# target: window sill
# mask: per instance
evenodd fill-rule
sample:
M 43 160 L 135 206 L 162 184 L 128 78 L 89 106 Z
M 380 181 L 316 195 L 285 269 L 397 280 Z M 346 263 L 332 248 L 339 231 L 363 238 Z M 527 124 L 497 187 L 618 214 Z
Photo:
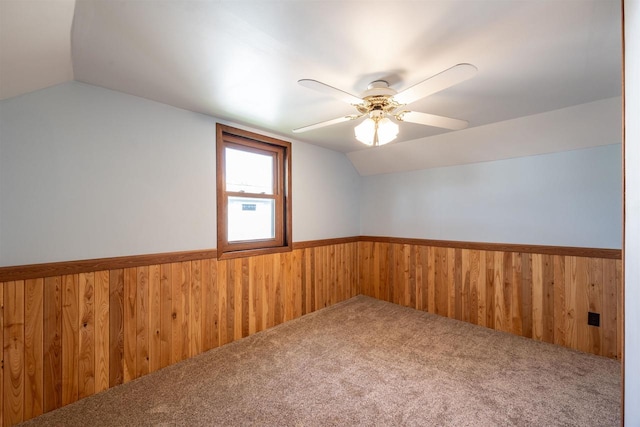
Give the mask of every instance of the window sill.
M 292 244 L 286 246 L 272 247 L 268 248 L 227 251 L 218 250 L 218 260 L 224 260 L 247 257 L 253 256 L 266 255 L 278 253 L 292 252 Z

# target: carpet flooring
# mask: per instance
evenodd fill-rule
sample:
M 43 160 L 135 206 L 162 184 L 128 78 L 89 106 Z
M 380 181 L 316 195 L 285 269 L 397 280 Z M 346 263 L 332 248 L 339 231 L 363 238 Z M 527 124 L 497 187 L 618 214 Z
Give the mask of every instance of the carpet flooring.
M 208 425 L 241 426 L 335 426 L 339 425 L 396 426 L 612 426 L 620 425 L 621 375 L 620 362 L 503 333 L 361 296 L 346 301 L 216 349 L 29 421 L 24 425 L 105 426 L 195 426 Z

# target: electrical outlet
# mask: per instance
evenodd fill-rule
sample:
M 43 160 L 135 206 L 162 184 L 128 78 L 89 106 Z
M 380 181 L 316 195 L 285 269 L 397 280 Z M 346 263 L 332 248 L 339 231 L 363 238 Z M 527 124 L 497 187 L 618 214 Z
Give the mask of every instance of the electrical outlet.
M 588 325 L 599 327 L 600 325 L 600 313 L 590 312 L 588 312 Z

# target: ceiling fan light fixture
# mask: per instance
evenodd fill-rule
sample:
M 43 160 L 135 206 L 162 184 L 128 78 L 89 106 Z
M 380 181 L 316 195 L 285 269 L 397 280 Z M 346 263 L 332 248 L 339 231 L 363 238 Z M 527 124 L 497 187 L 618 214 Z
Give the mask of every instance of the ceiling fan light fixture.
M 381 118 L 368 118 L 354 128 L 355 136 L 357 140 L 369 146 L 380 146 L 388 143 L 392 141 L 396 138 L 399 131 L 399 126 L 388 118 L 387 117 Z
M 378 122 L 378 145 L 383 145 L 388 143 L 392 141 L 397 137 L 399 130 L 399 126 L 388 118 L 384 118 Z
M 465 129 L 469 125 L 468 121 L 408 110 L 404 108 L 417 100 L 437 92 L 441 91 L 470 78 L 477 72 L 477 68 L 472 64 L 462 63 L 456 65 L 437 74 L 400 92 L 390 87 L 389 83 L 384 80 L 376 80 L 369 84 L 367 89 L 360 98 L 349 93 L 312 79 L 302 79 L 298 81 L 301 85 L 330 95 L 352 105 L 358 113 L 294 129 L 295 133 L 304 132 L 363 117 L 365 118 L 354 130 L 356 139 L 366 145 L 375 147 L 386 144 L 397 138 L 399 127 L 395 120 L 399 122 L 406 122 L 452 130 L 458 130 Z

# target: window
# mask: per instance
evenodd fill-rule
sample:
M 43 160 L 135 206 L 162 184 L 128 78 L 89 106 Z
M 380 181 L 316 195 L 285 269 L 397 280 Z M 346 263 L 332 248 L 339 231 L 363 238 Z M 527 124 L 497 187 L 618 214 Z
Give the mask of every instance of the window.
M 219 258 L 253 255 L 291 250 L 291 143 L 218 124 L 217 129 L 217 249 Z

